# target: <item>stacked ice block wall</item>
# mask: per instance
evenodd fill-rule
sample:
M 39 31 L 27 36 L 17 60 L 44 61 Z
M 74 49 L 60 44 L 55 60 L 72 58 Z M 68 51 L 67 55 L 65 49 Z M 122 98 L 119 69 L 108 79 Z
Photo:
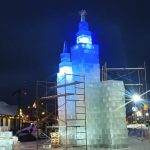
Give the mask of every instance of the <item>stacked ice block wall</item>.
M 79 75 L 84 75 L 86 76 L 85 80 L 87 81 L 85 82 L 100 82 L 100 72 L 99 55 L 99 49 L 98 45 L 90 44 L 78 44 L 71 47 L 71 51 L 72 65 L 73 73 Z
M 100 84 L 95 83 L 87 84 L 86 89 L 86 95 L 87 121 L 88 141 L 88 145 L 92 148 L 97 147 L 118 148 L 123 148 L 127 147 L 127 131 L 126 122 L 125 107 L 121 107 L 119 106 L 124 106 L 125 102 L 124 98 L 125 94 L 123 82 L 119 81 L 115 81 L 111 80 L 112 81 L 107 81 L 103 82 Z
M 87 142 L 90 149 L 106 147 L 109 148 L 126 148 L 127 146 L 127 133 L 125 109 L 124 105 L 125 103 L 125 91 L 124 86 L 122 81 L 118 81 L 110 80 L 111 81 L 106 81 L 99 83 L 100 82 L 90 83 L 86 83 L 85 90 L 86 101 L 86 105 L 87 137 Z M 68 119 L 74 119 L 75 117 L 75 104 L 76 103 L 67 101 L 66 108 L 65 107 L 65 99 L 66 98 L 62 97 L 58 99 L 59 115 L 59 124 L 60 126 L 59 131 L 61 138 L 61 143 L 64 144 L 66 143 L 66 124 L 66 120 L 65 116 Z M 77 143 L 75 135 L 75 128 L 73 127 L 76 123 L 80 126 L 84 126 L 83 125 L 82 121 L 76 120 L 72 122 L 67 121 L 68 125 L 72 126 L 72 128 L 68 127 L 67 128 L 67 143 L 70 145 L 80 144 L 81 143 Z M 66 87 L 66 92 L 69 93 L 74 93 L 74 87 L 70 88 L 70 86 Z M 67 99 L 73 100 L 74 99 L 79 99 L 82 97 L 67 96 Z M 64 91 L 64 87 L 57 91 L 62 93 Z M 77 119 L 83 119 L 83 115 L 79 115 Z M 77 110 L 82 113 L 82 107 Z M 81 128 L 77 128 L 82 132 L 81 130 L 85 131 L 85 130 Z M 77 104 L 82 106 L 82 102 Z M 119 106 L 124 106 L 122 107 Z
M 13 137 L 12 132 L 8 131 L 5 131 L 4 128 L 6 127 L 0 127 L 0 150 L 12 150 L 13 144 Z

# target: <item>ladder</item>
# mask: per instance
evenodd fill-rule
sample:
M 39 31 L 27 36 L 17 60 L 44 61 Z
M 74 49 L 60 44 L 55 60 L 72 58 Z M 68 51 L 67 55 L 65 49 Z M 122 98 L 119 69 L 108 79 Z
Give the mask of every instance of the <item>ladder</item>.
M 76 80 L 76 79 L 80 81 L 76 81 L 74 82 L 78 84 L 74 84 L 74 95 L 75 99 L 70 99 L 66 97 L 68 96 L 64 97 L 66 98 L 66 105 L 69 102 L 73 102 L 74 104 L 74 109 L 75 111 L 74 118 L 67 118 L 67 114 L 66 117 L 66 121 L 65 119 L 66 125 L 66 140 L 67 142 L 68 140 L 68 129 L 70 128 L 74 128 L 75 130 L 75 138 L 76 144 L 72 145 L 68 145 L 68 143 L 66 142 L 66 150 L 72 149 L 83 150 L 87 150 L 87 136 L 86 119 L 86 111 L 85 94 L 85 78 L 84 76 L 74 75 L 74 79 Z M 70 126 L 70 122 L 74 122 L 74 124 L 71 124 Z M 67 108 L 65 108 L 65 109 L 67 113 Z M 67 93 L 67 90 L 66 91 Z

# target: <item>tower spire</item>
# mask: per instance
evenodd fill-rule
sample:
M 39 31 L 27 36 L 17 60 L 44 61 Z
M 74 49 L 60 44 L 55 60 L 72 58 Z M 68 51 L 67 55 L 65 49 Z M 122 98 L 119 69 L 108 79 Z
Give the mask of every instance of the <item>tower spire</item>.
M 77 40 L 76 40 L 78 45 L 78 43 L 81 43 L 88 44 L 92 44 L 91 32 L 90 31 L 88 25 L 88 23 L 85 19 L 85 17 L 86 13 L 87 15 L 86 10 L 81 10 L 79 13 L 81 17 L 81 22 L 79 24 L 79 29 L 77 33 Z
M 81 22 L 84 22 L 85 20 L 85 15 L 87 14 L 86 10 L 81 10 L 79 13 L 81 17 Z
M 67 53 L 68 51 L 67 47 L 67 43 L 68 42 L 64 41 L 63 53 Z

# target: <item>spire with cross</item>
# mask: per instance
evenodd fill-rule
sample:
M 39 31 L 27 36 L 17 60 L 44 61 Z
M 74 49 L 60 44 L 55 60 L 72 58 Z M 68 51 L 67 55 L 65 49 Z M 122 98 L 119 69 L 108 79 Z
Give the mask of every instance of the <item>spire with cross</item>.
M 79 13 L 81 17 L 81 22 L 84 22 L 85 20 L 85 15 L 87 14 L 86 10 L 81 10 Z

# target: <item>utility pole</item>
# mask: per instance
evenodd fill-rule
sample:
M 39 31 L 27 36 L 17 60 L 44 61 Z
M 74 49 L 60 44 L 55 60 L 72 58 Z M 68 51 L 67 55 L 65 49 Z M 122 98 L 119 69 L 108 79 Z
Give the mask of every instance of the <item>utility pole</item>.
M 18 129 L 22 128 L 21 127 L 20 122 L 21 119 L 20 112 L 21 105 L 20 107 L 21 104 L 20 102 L 21 100 L 21 96 L 22 90 L 21 89 L 17 89 L 12 95 L 17 97 L 18 111 L 18 122 L 19 120 L 18 125 Z
M 26 95 L 26 93 L 21 89 L 17 89 L 12 95 L 12 96 L 16 96 L 17 97 L 18 111 L 18 122 L 19 120 L 18 125 L 18 129 L 21 129 L 21 122 L 20 124 L 21 118 L 20 112 L 21 106 L 21 97 L 22 95 Z

